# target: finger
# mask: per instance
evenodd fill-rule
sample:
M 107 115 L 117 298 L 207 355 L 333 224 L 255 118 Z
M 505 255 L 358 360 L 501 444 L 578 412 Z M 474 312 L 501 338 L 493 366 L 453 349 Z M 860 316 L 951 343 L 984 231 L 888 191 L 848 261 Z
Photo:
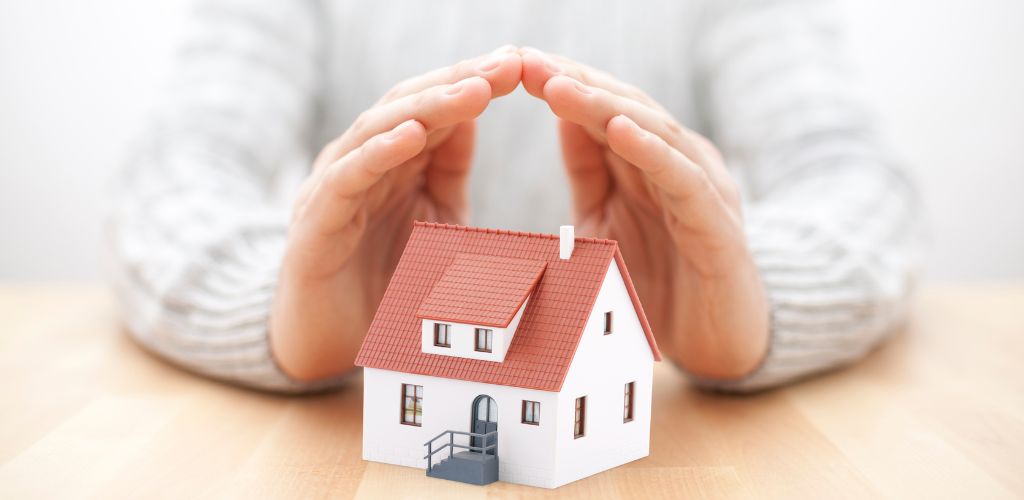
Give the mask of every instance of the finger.
M 435 204 L 455 220 L 466 220 L 468 211 L 467 184 L 474 148 L 475 121 L 467 121 L 454 126 L 448 140 L 432 152 L 431 161 L 425 172 L 425 191 L 434 200 Z
M 602 135 L 609 120 L 616 115 L 625 114 L 638 123 L 643 129 L 653 131 L 675 147 L 676 138 L 681 132 L 681 128 L 669 115 L 631 99 L 614 94 L 602 88 L 586 85 L 569 77 L 559 75 L 551 78 L 544 86 L 543 95 L 549 106 L 557 116 L 598 132 Z
M 505 45 L 488 54 L 465 60 L 451 66 L 434 70 L 424 74 L 404 80 L 395 86 L 382 97 L 378 104 L 384 104 L 438 85 L 449 84 L 475 76 L 485 78 L 491 86 L 493 97 L 505 95 L 513 91 L 519 84 L 521 73 L 521 59 L 515 46 Z
M 339 230 L 351 221 L 361 205 L 361 195 L 383 177 L 386 173 L 413 158 L 423 150 L 426 140 L 426 131 L 423 125 L 414 120 L 408 120 L 388 132 L 377 135 L 362 145 L 331 164 L 326 168 L 322 179 L 311 195 L 300 217 L 303 226 L 313 229 L 315 233 L 328 235 Z
M 555 76 L 567 76 L 587 86 L 602 89 L 620 97 L 632 100 L 653 109 L 663 124 L 654 124 L 643 118 L 651 113 L 632 114 L 625 110 L 623 112 L 638 122 L 640 126 L 655 132 L 710 173 L 717 187 L 735 203 L 739 203 L 739 191 L 726 169 L 721 154 L 709 140 L 679 124 L 663 106 L 638 88 L 623 82 L 606 73 L 559 55 L 545 53 L 530 47 L 525 47 L 519 50 L 522 57 L 523 86 L 533 95 L 544 99 L 544 86 Z M 587 127 L 596 138 L 601 140 L 604 129 Z
M 561 140 L 563 158 L 573 199 L 574 212 L 577 222 L 581 222 L 598 213 L 611 188 L 611 178 L 603 157 L 603 147 L 597 143 L 577 124 L 559 119 L 559 129 Z
M 660 196 L 659 192 L 648 177 L 635 166 L 610 149 L 606 149 L 605 158 L 615 191 L 622 194 L 633 208 L 651 214 L 656 214 L 661 211 Z
M 488 81 L 480 77 L 471 77 L 449 85 L 439 85 L 365 111 L 344 134 L 339 145 L 339 154 L 344 154 L 358 146 L 371 137 L 391 129 L 403 122 L 412 119 L 422 124 L 428 133 L 445 128 L 460 122 L 473 119 L 480 115 L 486 107 L 491 97 L 491 89 Z
M 619 115 L 610 120 L 607 127 L 609 146 L 614 152 L 639 169 L 656 185 L 666 201 L 666 209 L 685 225 L 692 228 L 698 228 L 709 234 L 716 233 L 717 228 L 733 227 L 727 219 L 729 213 L 723 201 L 704 170 L 657 135 L 643 129 L 625 115 Z
M 631 99 L 653 108 L 664 111 L 663 107 L 639 88 L 621 81 L 605 72 L 593 68 L 565 57 L 546 53 L 530 47 L 520 49 L 522 60 L 522 80 L 524 88 L 532 95 L 539 98 L 543 98 L 543 88 L 550 78 L 559 75 L 567 76 L 588 85 L 604 89 L 619 96 Z
M 710 173 L 714 181 L 724 187 L 729 184 L 729 178 L 719 157 L 712 158 L 706 150 L 709 141 L 680 125 L 668 114 L 614 94 L 600 88 L 586 85 L 563 76 L 556 76 L 547 83 L 544 90 L 545 99 L 554 113 L 564 119 L 577 123 L 591 131 L 595 138 L 603 140 L 606 126 L 611 118 L 618 115 L 625 115 L 637 123 L 640 127 L 657 135 Z

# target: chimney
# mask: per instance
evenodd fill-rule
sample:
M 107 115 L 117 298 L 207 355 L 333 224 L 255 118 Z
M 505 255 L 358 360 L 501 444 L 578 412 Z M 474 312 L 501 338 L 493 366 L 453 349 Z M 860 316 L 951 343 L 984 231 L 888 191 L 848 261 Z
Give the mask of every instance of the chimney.
M 574 226 L 570 225 L 562 225 L 560 228 L 560 258 L 563 260 L 570 260 L 574 248 L 575 237 L 574 234 Z

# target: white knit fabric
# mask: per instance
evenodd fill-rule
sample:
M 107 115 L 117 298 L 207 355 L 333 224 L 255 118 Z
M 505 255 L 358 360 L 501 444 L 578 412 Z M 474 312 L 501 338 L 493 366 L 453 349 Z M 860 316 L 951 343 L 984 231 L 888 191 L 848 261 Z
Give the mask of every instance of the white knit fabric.
M 317 151 L 399 80 L 506 44 L 529 45 L 578 59 L 643 88 L 685 124 L 711 137 L 744 187 L 749 240 L 773 306 L 770 351 L 758 371 L 740 381 L 695 380 L 706 387 L 743 391 L 773 386 L 859 359 L 901 321 L 914 274 L 918 211 L 912 185 L 882 149 L 844 65 L 831 4 L 821 0 L 746 0 L 593 2 L 584 0 L 501 2 L 318 2 L 294 0 L 216 0 L 199 3 L 161 108 L 145 132 L 117 184 L 108 231 L 111 277 L 130 331 L 145 347 L 193 371 L 255 388 L 291 392 L 321 389 L 338 381 L 304 384 L 289 380 L 273 362 L 267 339 L 267 321 L 287 230 L 289 200 L 275 195 L 298 166 L 307 166 Z M 474 225 L 551 232 L 569 220 L 569 193 L 560 163 L 554 121 L 545 105 L 520 92 L 493 103 L 480 121 L 479 146 L 470 183 Z

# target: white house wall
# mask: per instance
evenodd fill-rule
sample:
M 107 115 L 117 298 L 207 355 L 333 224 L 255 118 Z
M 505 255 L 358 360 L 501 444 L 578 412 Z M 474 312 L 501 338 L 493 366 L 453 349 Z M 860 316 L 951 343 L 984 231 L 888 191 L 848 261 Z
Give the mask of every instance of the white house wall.
M 364 372 L 363 459 L 425 469 L 426 441 L 447 430 L 468 431 L 471 424 L 471 405 L 478 395 L 488 395 L 495 400 L 498 411 L 498 440 L 499 480 L 549 488 L 555 485 L 555 455 L 556 427 L 565 418 L 558 415 L 557 393 L 410 374 L 366 367 Z M 400 422 L 401 404 L 401 383 L 424 386 L 422 426 L 405 425 Z M 540 401 L 540 424 L 535 426 L 521 423 L 522 400 Z M 468 444 L 468 437 L 456 436 L 456 444 Z M 439 461 L 448 454 L 444 451 L 433 456 Z M 436 444 L 447 442 L 443 437 Z
M 613 259 L 558 398 L 556 486 L 559 486 L 649 455 L 651 396 L 654 358 L 617 266 Z M 586 395 L 585 436 L 574 439 L 575 399 Z M 634 417 L 631 422 L 623 423 L 624 384 L 635 381 Z M 604 311 L 613 311 L 613 334 L 604 335 Z
M 421 320 L 421 337 L 422 349 L 424 353 L 453 356 L 499 362 L 503 361 L 520 322 L 523 313 L 529 300 L 528 298 L 520 307 L 507 327 L 501 328 L 427 319 Z M 475 351 L 475 328 L 486 328 L 492 330 L 492 353 Z M 450 347 L 440 347 L 434 345 L 434 326 L 437 322 L 451 325 L 449 336 Z

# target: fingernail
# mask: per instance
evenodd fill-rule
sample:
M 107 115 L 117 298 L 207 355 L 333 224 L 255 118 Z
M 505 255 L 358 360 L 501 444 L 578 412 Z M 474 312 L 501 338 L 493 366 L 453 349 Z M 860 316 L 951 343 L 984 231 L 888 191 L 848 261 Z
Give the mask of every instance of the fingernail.
M 533 47 L 526 46 L 522 48 L 522 52 L 530 53 L 540 58 L 546 70 L 552 73 L 563 73 L 563 68 L 552 60 L 549 56 L 542 51 Z
M 514 45 L 510 44 L 506 44 L 492 51 L 492 54 L 504 54 L 517 51 L 519 49 Z
M 387 141 L 391 141 L 395 140 L 401 136 L 403 132 L 414 120 L 407 120 L 397 126 L 383 138 Z
M 627 116 L 623 114 L 620 114 L 616 117 L 627 122 L 628 126 L 632 128 L 637 137 L 644 138 L 648 135 L 646 131 L 641 128 L 631 119 Z
M 579 92 L 583 94 L 589 95 L 593 93 L 591 91 L 589 88 L 582 84 L 578 82 L 577 81 L 574 85 L 575 89 Z
M 556 63 L 548 56 L 540 51 L 534 50 L 534 51 L 541 59 L 546 70 L 552 73 L 562 73 L 563 69 L 561 66 Z
M 445 94 L 448 95 L 455 95 L 462 91 L 464 85 L 461 81 L 451 85 L 446 91 Z
M 503 59 L 503 56 L 491 56 L 483 61 L 478 65 L 477 70 L 483 72 L 488 72 L 493 70 L 499 67 Z

